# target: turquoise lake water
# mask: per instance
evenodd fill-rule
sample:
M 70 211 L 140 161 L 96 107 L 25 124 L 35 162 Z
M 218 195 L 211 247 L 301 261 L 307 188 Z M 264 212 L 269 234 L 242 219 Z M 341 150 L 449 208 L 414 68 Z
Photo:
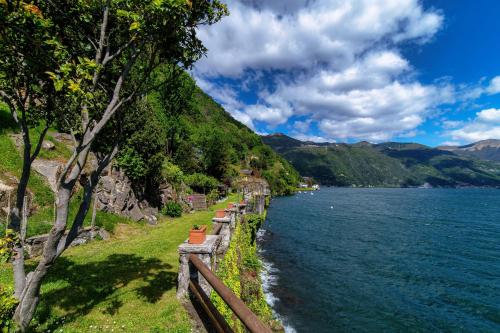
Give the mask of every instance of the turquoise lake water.
M 259 239 L 259 247 L 266 266 L 265 289 L 275 311 L 284 322 L 289 332 L 500 332 L 500 190 L 490 189 L 372 189 L 326 188 L 319 191 L 274 199 L 268 212 L 268 217 Z

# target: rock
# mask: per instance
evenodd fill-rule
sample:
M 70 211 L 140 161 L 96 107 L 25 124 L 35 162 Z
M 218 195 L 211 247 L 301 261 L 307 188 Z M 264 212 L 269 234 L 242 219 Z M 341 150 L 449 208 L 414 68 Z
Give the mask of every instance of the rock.
M 45 140 L 42 143 L 42 148 L 46 150 L 51 150 L 55 149 L 55 145 L 51 141 Z
M 151 207 L 147 200 L 139 201 L 133 189 L 130 181 L 122 172 L 114 172 L 109 175 L 101 177 L 100 182 L 96 190 L 97 205 L 97 209 L 113 213 L 127 217 L 134 221 L 146 220 L 148 223 L 157 224 L 157 219 L 158 209 Z
M 98 236 L 102 239 L 105 240 L 110 238 L 109 233 L 101 228 L 96 227 L 92 228 L 84 228 L 80 230 L 77 237 L 73 241 L 70 245 L 70 247 L 76 246 L 87 243 L 94 239 Z M 45 234 L 32 237 L 25 240 L 25 249 L 27 253 L 27 257 L 31 258 L 39 256 L 43 253 L 43 248 L 48 238 L 48 234 Z
M 55 140 L 61 143 L 63 143 L 67 145 L 74 145 L 73 138 L 70 134 L 62 133 L 55 133 L 51 135 Z
M 58 178 L 63 167 L 63 163 L 58 161 L 39 159 L 35 159 L 32 165 L 33 169 L 46 178 L 53 192 L 57 192 L 57 184 Z
M 101 239 L 106 240 L 110 238 L 110 234 L 104 229 L 100 228 L 98 228 L 97 234 Z
M 128 214 L 127 214 L 132 220 L 137 222 L 138 221 L 142 220 L 145 216 L 137 205 L 133 204 L 128 209 Z M 121 211 L 124 212 L 124 210 Z
M 10 202 L 10 209 L 14 208 L 17 193 L 18 183 L 18 179 L 12 175 L 6 174 L 0 174 L 0 218 L 6 218 L 9 212 L 9 200 Z M 28 189 L 26 193 L 27 199 L 28 216 L 32 214 L 34 209 L 35 208 L 33 204 L 34 194 Z

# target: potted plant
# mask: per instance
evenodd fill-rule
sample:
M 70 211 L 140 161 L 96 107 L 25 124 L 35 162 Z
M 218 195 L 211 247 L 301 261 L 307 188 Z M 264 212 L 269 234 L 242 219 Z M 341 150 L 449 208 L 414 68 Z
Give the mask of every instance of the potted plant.
M 234 208 L 234 204 L 233 203 L 229 203 L 227 207 L 227 209 L 233 209 Z
M 223 210 L 218 210 L 214 213 L 216 214 L 215 217 L 218 218 L 224 218 L 226 216 L 226 212 Z
M 206 225 L 201 225 L 194 224 L 189 233 L 189 241 L 188 239 L 189 244 L 203 244 L 206 238 Z

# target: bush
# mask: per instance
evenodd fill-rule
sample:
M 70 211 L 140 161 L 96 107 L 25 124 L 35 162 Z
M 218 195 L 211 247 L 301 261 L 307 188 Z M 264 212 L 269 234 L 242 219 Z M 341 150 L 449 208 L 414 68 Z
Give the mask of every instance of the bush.
M 184 175 L 182 171 L 179 167 L 168 160 L 165 160 L 163 163 L 161 172 L 162 176 L 166 181 L 174 186 L 174 187 L 181 184 L 182 183 L 184 179 Z
M 194 190 L 199 192 L 203 192 L 204 193 L 209 192 L 217 187 L 219 183 L 218 180 L 212 177 L 199 173 L 194 173 L 185 177 L 185 183 Z
M 215 204 L 219 198 L 219 194 L 218 190 L 214 189 L 210 191 L 210 192 L 207 196 L 207 202 L 211 205 Z
M 135 180 L 141 179 L 145 176 L 147 172 L 147 168 L 145 163 L 141 156 L 133 149 L 129 147 L 126 147 L 120 151 L 116 158 L 116 164 L 119 168 L 124 169 L 126 174 L 130 179 Z
M 10 290 L 4 289 L 0 286 L 0 332 L 10 332 L 13 328 L 13 323 L 12 318 L 16 308 L 18 302 Z
M 179 204 L 175 202 L 167 202 L 163 208 L 162 207 L 161 213 L 164 215 L 172 217 L 180 217 L 182 214 L 182 206 Z

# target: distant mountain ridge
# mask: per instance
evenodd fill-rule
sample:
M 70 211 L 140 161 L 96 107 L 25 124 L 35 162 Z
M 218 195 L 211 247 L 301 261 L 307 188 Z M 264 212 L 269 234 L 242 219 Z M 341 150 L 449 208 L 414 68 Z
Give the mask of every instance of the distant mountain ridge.
M 467 145 L 461 146 L 444 146 L 436 147 L 439 149 L 452 152 L 458 155 L 466 156 L 481 159 L 495 161 L 500 161 L 500 140 L 492 139 L 481 141 Z
M 495 160 L 496 154 L 493 148 L 500 140 L 491 140 L 461 147 L 445 147 L 433 148 L 417 143 L 409 143 L 389 142 L 377 144 L 372 144 L 368 142 L 361 142 L 353 144 L 339 143 L 318 143 L 297 140 L 281 133 L 263 136 L 264 143 L 270 146 L 287 160 L 304 176 L 312 176 L 322 184 L 340 186 L 365 186 L 403 187 L 428 185 L 442 187 L 481 186 L 500 187 L 500 163 Z M 487 156 L 488 160 L 480 157 Z

